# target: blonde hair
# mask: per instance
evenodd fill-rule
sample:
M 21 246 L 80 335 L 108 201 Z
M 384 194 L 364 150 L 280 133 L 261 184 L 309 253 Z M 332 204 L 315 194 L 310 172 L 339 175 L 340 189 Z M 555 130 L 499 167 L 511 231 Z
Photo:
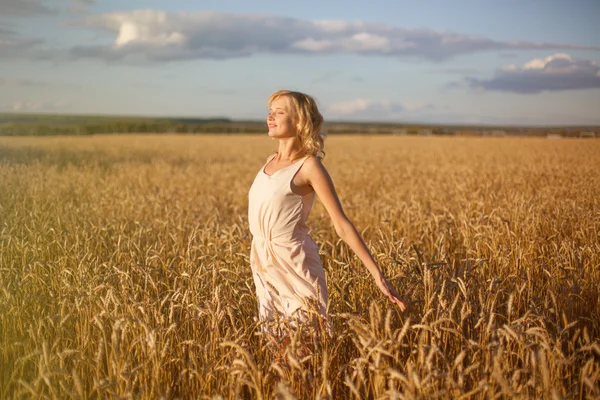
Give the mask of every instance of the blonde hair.
M 270 106 L 272 102 L 282 97 L 288 98 L 296 130 L 297 137 L 303 149 L 299 152 L 298 157 L 308 155 L 313 155 L 322 160 L 325 155 L 324 149 L 325 133 L 321 131 L 323 126 L 323 117 L 319 111 L 316 102 L 314 98 L 306 94 L 300 92 L 287 90 L 279 90 L 270 95 L 267 105 Z

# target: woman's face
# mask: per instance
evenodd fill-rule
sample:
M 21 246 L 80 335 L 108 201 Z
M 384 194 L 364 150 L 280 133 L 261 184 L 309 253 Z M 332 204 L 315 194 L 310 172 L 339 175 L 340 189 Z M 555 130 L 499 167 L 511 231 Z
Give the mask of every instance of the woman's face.
M 284 96 L 282 96 L 272 102 L 270 106 L 269 114 L 267 119 L 268 129 L 269 127 L 268 135 L 274 138 L 293 137 L 297 134 L 294 126 L 292 113 L 290 108 L 288 99 Z

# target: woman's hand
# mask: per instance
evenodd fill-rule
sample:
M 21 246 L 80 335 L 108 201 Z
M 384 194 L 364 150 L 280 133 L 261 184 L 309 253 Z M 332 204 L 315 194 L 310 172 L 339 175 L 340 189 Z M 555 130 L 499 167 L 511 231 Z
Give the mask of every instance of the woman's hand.
M 394 287 L 381 275 L 376 281 L 378 288 L 382 291 L 384 295 L 386 295 L 391 302 L 397 305 L 403 313 L 407 308 L 407 304 L 401 299 L 398 293 Z

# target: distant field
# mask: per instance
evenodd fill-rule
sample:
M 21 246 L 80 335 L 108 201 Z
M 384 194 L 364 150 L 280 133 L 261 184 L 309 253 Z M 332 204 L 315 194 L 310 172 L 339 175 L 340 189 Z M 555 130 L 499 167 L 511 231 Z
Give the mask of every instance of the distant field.
M 301 359 L 291 346 L 287 368 L 273 363 L 273 356 L 258 333 L 257 311 L 248 258 L 251 239 L 247 221 L 247 192 L 257 171 L 277 144 L 264 136 L 96 135 L 87 137 L 0 138 L 0 398 L 262 398 L 474 398 L 600 398 L 600 141 L 503 138 L 332 136 L 327 140 L 325 161 L 347 213 L 365 239 L 386 275 L 414 302 L 411 314 L 401 315 L 387 304 L 358 260 L 338 238 L 323 207 L 317 201 L 309 221 L 326 270 L 335 336 L 324 340 L 316 352 Z

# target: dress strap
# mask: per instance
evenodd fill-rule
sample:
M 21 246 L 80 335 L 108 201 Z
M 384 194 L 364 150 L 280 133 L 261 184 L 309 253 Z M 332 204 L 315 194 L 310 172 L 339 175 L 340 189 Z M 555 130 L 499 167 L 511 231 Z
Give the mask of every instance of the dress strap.
M 264 172 L 264 169 L 273 159 L 277 154 L 278 153 L 275 153 L 271 155 L 267 160 L 265 164 L 263 164 L 262 169 Z
M 289 168 L 292 170 L 290 180 L 294 180 L 293 179 L 306 161 L 310 156 L 305 156 L 305 157 L 297 161 L 293 166 L 293 168 Z

